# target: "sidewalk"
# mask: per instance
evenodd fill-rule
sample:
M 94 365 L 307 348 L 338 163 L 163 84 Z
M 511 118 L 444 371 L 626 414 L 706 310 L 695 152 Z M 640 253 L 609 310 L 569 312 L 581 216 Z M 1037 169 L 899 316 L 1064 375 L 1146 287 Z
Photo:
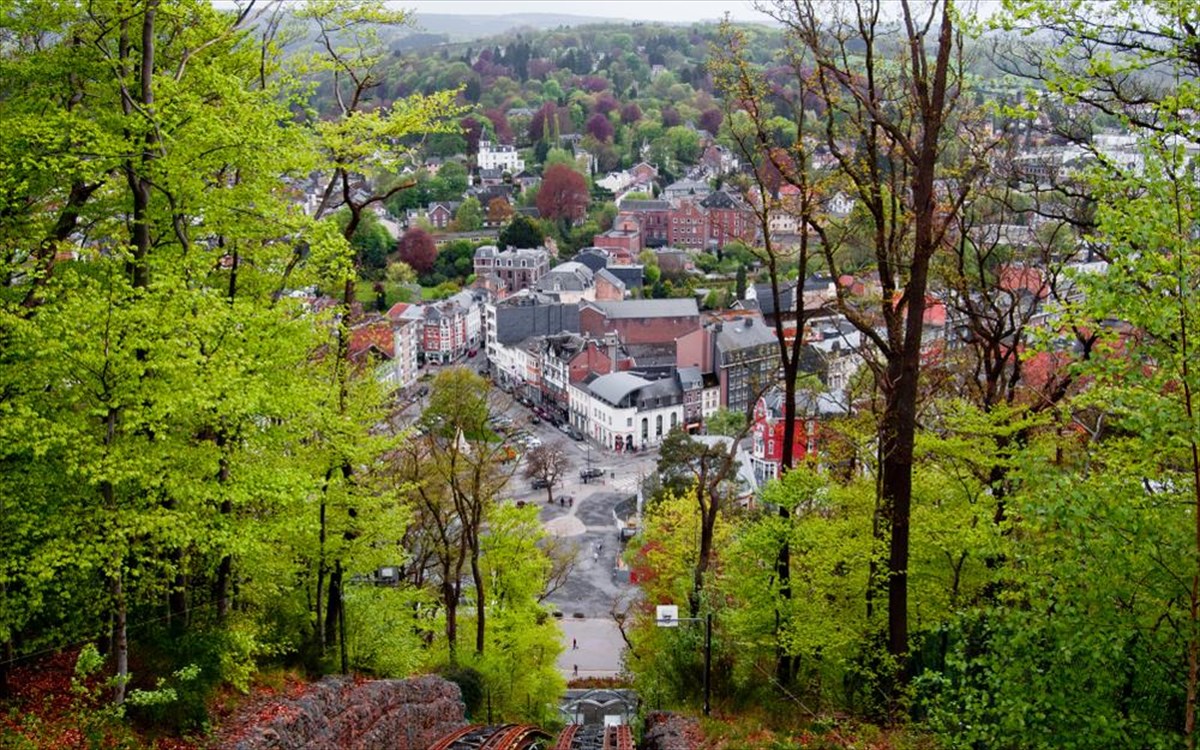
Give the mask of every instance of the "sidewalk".
M 563 633 L 565 650 L 560 654 L 557 665 L 567 680 L 576 677 L 606 677 L 618 675 L 621 668 L 621 656 L 624 646 L 617 624 L 611 618 L 575 618 L 567 611 L 559 623 Z M 578 646 L 572 650 L 572 639 Z M 574 673 L 578 666 L 578 674 Z

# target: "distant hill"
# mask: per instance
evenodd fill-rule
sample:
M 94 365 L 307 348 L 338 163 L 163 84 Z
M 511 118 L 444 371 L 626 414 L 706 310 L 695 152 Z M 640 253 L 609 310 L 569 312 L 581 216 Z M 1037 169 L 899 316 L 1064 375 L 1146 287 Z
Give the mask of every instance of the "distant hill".
M 518 28 L 530 28 L 538 30 L 551 29 L 563 26 L 576 26 L 603 23 L 612 24 L 633 23 L 628 20 L 553 13 L 516 13 L 500 15 L 457 15 L 418 12 L 414 14 L 418 32 L 446 35 L 450 41 L 463 41 L 500 34 Z

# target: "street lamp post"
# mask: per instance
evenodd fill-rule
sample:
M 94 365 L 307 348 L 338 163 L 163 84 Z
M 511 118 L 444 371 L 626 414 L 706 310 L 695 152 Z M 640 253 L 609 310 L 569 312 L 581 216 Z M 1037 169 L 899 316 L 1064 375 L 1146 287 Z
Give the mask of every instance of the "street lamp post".
M 656 609 L 656 626 L 661 627 L 677 627 L 680 622 L 694 623 L 705 622 L 704 672 L 703 677 L 703 715 L 709 717 L 711 710 L 711 678 L 712 614 L 708 613 L 704 618 L 681 618 L 677 616 L 678 609 L 677 605 L 658 605 Z

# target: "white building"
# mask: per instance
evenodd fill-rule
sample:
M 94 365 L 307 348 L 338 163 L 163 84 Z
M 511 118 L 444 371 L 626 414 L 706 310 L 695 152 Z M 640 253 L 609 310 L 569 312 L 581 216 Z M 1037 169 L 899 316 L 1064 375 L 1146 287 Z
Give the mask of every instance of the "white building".
M 392 371 L 391 380 L 397 388 L 404 389 L 414 385 L 418 376 L 418 356 L 421 349 L 423 330 L 423 309 L 421 305 L 397 303 L 387 311 L 386 316 L 392 327 L 394 356 L 391 362 Z
M 466 340 L 469 346 L 476 346 L 481 343 L 484 331 L 483 326 L 483 301 L 469 290 L 464 290 L 448 298 L 465 311 L 466 318 L 465 320 Z
M 489 141 L 480 140 L 477 162 L 480 169 L 500 169 L 514 175 L 524 170 L 525 163 L 514 146 L 499 144 L 493 144 Z
M 605 447 L 617 450 L 644 449 L 661 443 L 671 429 L 683 424 L 684 419 L 682 391 L 674 377 L 652 381 L 628 372 L 615 372 L 571 385 L 569 389 L 572 420 L 579 429 Z
M 534 287 L 536 291 L 565 304 L 576 304 L 584 300 L 595 301 L 594 273 L 587 265 L 574 261 L 568 261 L 554 267 L 539 279 Z

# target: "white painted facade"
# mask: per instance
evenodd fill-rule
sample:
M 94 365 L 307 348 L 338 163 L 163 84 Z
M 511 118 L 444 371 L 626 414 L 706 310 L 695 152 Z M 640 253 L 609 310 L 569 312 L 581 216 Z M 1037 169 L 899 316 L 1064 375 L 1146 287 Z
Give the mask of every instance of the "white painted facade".
M 393 321 L 393 333 L 394 355 L 391 365 L 393 370 L 391 379 L 395 387 L 401 389 L 409 388 L 416 382 L 418 375 L 418 354 L 420 349 L 421 331 L 422 326 L 418 319 L 403 318 L 398 321 Z
M 624 448 L 631 446 L 640 450 L 660 444 L 672 428 L 684 424 L 683 403 L 676 404 L 640 412 L 636 406 L 617 407 L 592 394 L 584 384 L 572 384 L 568 389 L 571 411 L 577 426 L 589 437 L 608 449 L 614 449 L 619 444 Z
M 477 162 L 480 169 L 500 169 L 515 174 L 524 170 L 526 164 L 515 147 L 501 144 L 494 144 L 489 141 L 481 140 L 479 144 L 478 158 Z

